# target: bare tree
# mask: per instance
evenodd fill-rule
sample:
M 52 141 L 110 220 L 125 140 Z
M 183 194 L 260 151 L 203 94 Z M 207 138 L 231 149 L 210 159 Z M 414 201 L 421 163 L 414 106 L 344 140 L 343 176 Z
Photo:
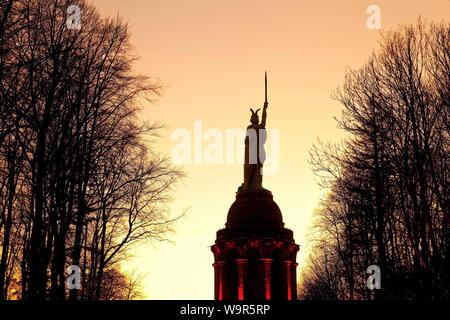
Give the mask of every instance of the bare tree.
M 314 259 L 323 259 L 323 249 L 319 244 L 324 238 L 331 242 L 332 254 L 327 252 L 329 266 L 340 265 L 335 277 L 344 280 L 342 289 L 335 295 L 337 299 L 367 299 L 373 297 L 365 288 L 365 270 L 371 264 L 377 264 L 381 269 L 383 289 L 376 292 L 375 298 L 436 299 L 448 298 L 450 286 L 449 273 L 449 189 L 449 124 L 450 26 L 446 23 L 425 25 L 420 19 L 415 26 L 406 26 L 385 35 L 379 51 L 371 56 L 369 60 L 361 69 L 348 71 L 343 87 L 336 92 L 335 97 L 344 107 L 342 117 L 337 123 L 350 134 L 348 140 L 340 146 L 316 145 L 311 152 L 311 161 L 314 170 L 321 178 L 322 186 L 329 189 L 329 193 L 318 209 L 316 227 L 320 230 L 315 254 L 311 258 L 310 273 L 305 273 L 307 288 L 304 296 L 316 296 L 313 275 L 318 263 Z M 333 281 L 328 281 L 329 288 L 334 287 Z
M 109 296 L 102 294 L 105 274 L 120 273 L 118 265 L 125 259 L 130 248 L 141 241 L 152 239 L 164 240 L 177 217 L 170 216 L 167 206 L 174 185 L 183 173 L 146 143 L 147 137 L 156 137 L 159 126 L 139 121 L 140 101 L 149 101 L 160 94 L 160 85 L 145 76 L 135 74 L 132 69 L 136 59 L 131 50 L 127 25 L 119 19 L 102 19 L 95 8 L 84 1 L 52 0 L 20 0 L 0 2 L 0 62 L 1 66 L 0 97 L 0 300 L 11 296 L 30 299 L 100 299 Z M 65 287 L 65 270 L 68 265 L 79 265 L 83 273 L 83 289 L 79 292 L 73 290 L 69 293 Z M 81 8 L 81 29 L 67 29 L 67 6 L 76 4 Z

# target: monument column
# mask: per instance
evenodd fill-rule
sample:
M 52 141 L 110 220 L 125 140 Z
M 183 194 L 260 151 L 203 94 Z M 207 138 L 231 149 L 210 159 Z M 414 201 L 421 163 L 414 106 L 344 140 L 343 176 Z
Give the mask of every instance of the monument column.
M 247 284 L 246 283 L 247 281 L 248 259 L 236 259 L 238 275 L 238 300 L 242 301 L 243 300 L 245 299 L 245 292 Z
M 297 274 L 296 270 L 298 265 L 298 263 L 294 262 L 295 263 L 291 263 L 291 284 L 292 300 L 297 300 Z
M 268 258 L 261 258 L 260 261 L 262 262 L 263 272 L 263 278 L 264 296 L 265 300 L 271 300 L 271 269 L 272 259 Z
M 291 261 L 284 261 L 285 272 L 286 290 L 287 290 L 286 294 L 287 300 L 292 300 L 292 288 L 291 279 L 292 281 L 291 272 Z
M 223 268 L 224 262 L 219 261 L 213 264 L 215 276 L 214 278 L 215 286 L 215 291 L 214 296 L 215 294 L 215 300 L 223 300 Z

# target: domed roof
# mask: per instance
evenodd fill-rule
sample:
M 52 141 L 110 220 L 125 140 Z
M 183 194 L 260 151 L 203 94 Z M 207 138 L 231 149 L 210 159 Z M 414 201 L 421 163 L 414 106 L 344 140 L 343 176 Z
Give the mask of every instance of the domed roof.
M 236 199 L 229 209 L 226 224 L 226 228 L 242 227 L 247 226 L 260 226 L 283 227 L 284 225 L 280 208 L 278 206 L 273 199 L 272 193 L 267 190 L 264 189 L 260 190 L 256 190 L 238 191 L 236 195 Z

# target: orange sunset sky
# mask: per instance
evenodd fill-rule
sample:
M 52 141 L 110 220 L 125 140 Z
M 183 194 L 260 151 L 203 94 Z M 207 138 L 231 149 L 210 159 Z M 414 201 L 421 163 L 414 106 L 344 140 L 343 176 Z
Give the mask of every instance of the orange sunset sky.
M 322 141 L 336 142 L 345 137 L 333 118 L 341 114 L 341 106 L 330 96 L 343 81 L 346 68 L 357 68 L 365 62 L 380 40 L 380 31 L 367 29 L 366 22 L 369 15 L 366 11 L 369 5 L 378 5 L 381 10 L 381 31 L 392 29 L 400 24 L 416 22 L 420 15 L 425 21 L 442 21 L 450 16 L 450 0 L 342 0 L 126 0 L 91 0 L 103 16 L 114 16 L 118 14 L 129 23 L 132 43 L 140 59 L 136 66 L 137 71 L 160 80 L 165 86 L 163 95 L 153 103 L 144 103 L 143 119 L 156 120 L 167 125 L 154 147 L 169 156 L 176 143 L 170 139 L 175 130 L 185 128 L 193 135 L 194 121 L 201 121 L 204 130 L 214 128 L 224 133 L 228 129 L 246 128 L 250 115 L 249 107 L 261 106 L 264 100 L 264 70 L 268 70 L 269 102 L 267 129 L 279 129 L 279 168 L 276 174 L 264 177 L 264 186 L 273 192 L 275 200 L 281 208 L 286 226 L 294 231 L 295 240 L 301 246 L 298 262 L 300 275 L 308 250 L 307 235 L 314 209 L 318 204 L 322 193 L 308 164 L 308 151 L 319 136 Z M 234 200 L 235 192 L 242 181 L 242 166 L 238 164 L 200 164 L 183 165 L 188 177 L 175 190 L 171 210 L 174 215 L 189 207 L 188 215 L 176 224 L 170 243 L 142 244 L 124 268 L 146 274 L 144 281 L 145 298 L 150 299 L 213 299 L 213 256 L 209 247 L 214 243 L 216 231 L 224 226 L 228 209 Z M 268 145 L 269 157 L 271 139 L 269 130 Z

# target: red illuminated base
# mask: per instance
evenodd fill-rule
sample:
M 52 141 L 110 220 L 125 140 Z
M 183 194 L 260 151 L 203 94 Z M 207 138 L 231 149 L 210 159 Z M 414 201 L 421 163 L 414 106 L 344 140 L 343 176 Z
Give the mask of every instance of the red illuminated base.
M 218 231 L 216 242 L 211 248 L 214 254 L 215 261 L 213 265 L 215 272 L 215 300 L 292 300 L 297 299 L 296 266 L 297 268 L 296 257 L 299 247 L 294 241 L 292 231 L 284 227 L 281 212 L 278 206 L 273 200 L 272 194 L 266 190 L 242 191 L 237 193 L 236 200 L 230 208 L 227 219 L 226 228 Z

